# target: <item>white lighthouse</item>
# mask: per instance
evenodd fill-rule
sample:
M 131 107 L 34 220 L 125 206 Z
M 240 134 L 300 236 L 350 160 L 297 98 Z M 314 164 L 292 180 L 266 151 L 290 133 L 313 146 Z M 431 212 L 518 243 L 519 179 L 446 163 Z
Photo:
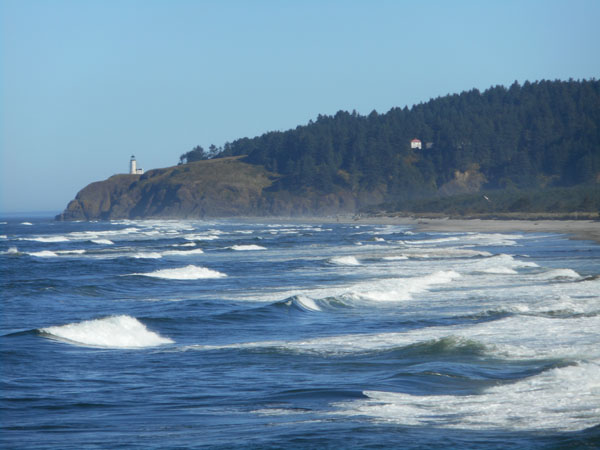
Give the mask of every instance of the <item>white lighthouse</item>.
M 140 175 L 144 173 L 143 169 L 141 168 L 138 169 L 137 166 L 137 162 L 134 155 L 132 155 L 130 161 L 130 172 L 128 173 L 133 174 Z

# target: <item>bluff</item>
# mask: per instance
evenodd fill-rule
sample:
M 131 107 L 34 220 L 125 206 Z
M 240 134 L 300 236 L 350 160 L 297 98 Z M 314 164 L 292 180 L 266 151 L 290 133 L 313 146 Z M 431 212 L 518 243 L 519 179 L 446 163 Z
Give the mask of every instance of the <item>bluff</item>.
M 269 191 L 280 177 L 261 166 L 245 163 L 242 157 L 225 157 L 148 171 L 142 175 L 119 174 L 102 181 L 94 182 L 83 188 L 56 219 L 63 220 L 166 218 L 191 218 L 278 215 L 326 214 L 331 212 L 354 211 L 358 203 L 352 195 L 342 192 L 323 195 L 306 192 L 302 195 Z

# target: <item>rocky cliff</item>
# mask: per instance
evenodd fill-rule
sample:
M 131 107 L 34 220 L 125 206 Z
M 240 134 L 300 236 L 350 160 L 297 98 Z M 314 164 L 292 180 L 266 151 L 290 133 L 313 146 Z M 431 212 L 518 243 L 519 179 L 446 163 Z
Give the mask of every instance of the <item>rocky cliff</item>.
M 120 174 L 112 176 L 106 180 L 92 183 L 81 190 L 57 219 L 65 220 L 118 219 L 126 218 L 133 219 L 158 217 L 189 218 L 278 215 L 291 216 L 345 212 L 353 212 L 358 204 L 356 197 L 346 191 L 324 195 L 309 191 L 294 194 L 287 192 L 270 190 L 278 177 L 261 166 L 244 163 L 241 157 L 229 157 L 202 161 L 161 169 L 150 170 L 143 175 Z

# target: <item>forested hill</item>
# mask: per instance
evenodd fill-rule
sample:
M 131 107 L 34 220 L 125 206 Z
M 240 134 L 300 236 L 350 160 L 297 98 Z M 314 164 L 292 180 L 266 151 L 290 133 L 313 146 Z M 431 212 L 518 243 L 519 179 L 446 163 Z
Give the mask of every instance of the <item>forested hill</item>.
M 384 114 L 373 112 L 367 116 L 341 111 L 332 116 L 320 115 L 315 121 L 285 132 L 269 132 L 259 137 L 239 139 L 218 149 L 212 146 L 211 157 L 247 155 L 245 162 L 260 165 L 282 177 L 271 189 L 275 191 L 332 193 L 341 191 L 378 193 L 383 202 L 498 189 L 532 189 L 600 183 L 600 81 L 594 79 L 586 81 L 543 81 L 492 87 L 481 93 L 476 89 L 458 94 L 437 98 L 410 108 L 394 108 Z M 206 158 L 208 154 L 199 147 L 181 156 L 183 162 Z M 422 149 L 410 148 L 412 139 L 420 139 Z
M 333 116 L 320 116 L 313 122 L 285 132 L 270 132 L 255 138 L 243 138 L 206 152 L 200 146 L 181 156 L 180 166 L 151 170 L 142 175 L 119 175 L 86 186 L 57 218 L 65 220 L 164 217 L 199 217 L 324 215 L 363 212 L 439 213 L 448 215 L 475 216 L 522 213 L 571 214 L 597 217 L 600 209 L 600 80 L 585 81 L 544 81 L 493 87 L 482 93 L 476 90 L 439 98 L 408 108 L 395 108 L 384 114 L 373 112 L 367 116 L 340 111 Z

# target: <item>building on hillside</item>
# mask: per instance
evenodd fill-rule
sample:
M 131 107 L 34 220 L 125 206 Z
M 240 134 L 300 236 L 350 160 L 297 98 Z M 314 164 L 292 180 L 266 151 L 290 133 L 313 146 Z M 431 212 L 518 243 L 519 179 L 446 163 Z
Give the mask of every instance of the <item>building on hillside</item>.
M 416 139 L 411 140 L 410 145 L 411 149 L 422 149 L 422 142 L 418 139 L 414 138 Z
M 130 161 L 130 169 L 129 173 L 131 174 L 140 175 L 144 173 L 144 170 L 141 168 L 137 168 L 137 162 L 134 155 L 132 155 Z

